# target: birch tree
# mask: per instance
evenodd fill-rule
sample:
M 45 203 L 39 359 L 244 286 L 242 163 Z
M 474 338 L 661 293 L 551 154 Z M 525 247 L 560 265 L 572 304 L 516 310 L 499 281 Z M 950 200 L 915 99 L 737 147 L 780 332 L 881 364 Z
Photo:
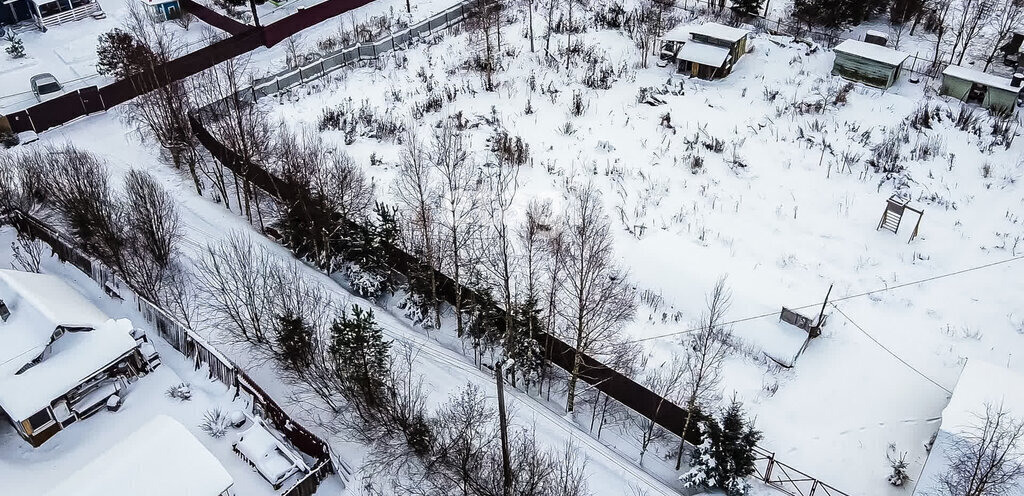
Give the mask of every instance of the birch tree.
M 680 468 L 686 435 L 694 421 L 696 411 L 717 397 L 721 380 L 721 369 L 722 363 L 729 353 L 730 333 L 724 325 L 725 316 L 731 305 L 731 292 L 726 288 L 724 276 L 718 280 L 707 298 L 706 307 L 700 318 L 699 327 L 684 343 L 689 350 L 685 363 L 683 394 L 686 400 L 686 416 L 681 440 L 676 456 L 676 471 Z
M 475 166 L 470 160 L 463 136 L 451 119 L 445 119 L 435 131 L 429 159 L 439 178 L 440 226 L 445 238 L 446 258 L 451 276 L 455 284 L 453 305 L 455 313 L 458 337 L 463 337 L 465 330 L 463 296 L 464 275 L 473 262 L 468 260 L 474 237 L 478 234 L 480 226 L 481 199 L 480 194 L 481 178 Z
M 623 324 L 631 320 L 635 312 L 634 290 L 627 282 L 626 273 L 615 264 L 609 220 L 603 209 L 599 192 L 591 183 L 572 192 L 565 215 L 565 277 L 561 284 L 559 310 L 563 325 L 563 333 L 575 350 L 569 379 L 566 412 L 574 412 L 577 384 L 583 372 L 583 355 L 594 355 L 606 351 L 619 333 Z
M 949 469 L 938 476 L 939 488 L 944 496 L 1001 496 L 1015 493 L 1018 483 L 1024 480 L 1024 456 L 1021 451 L 1024 447 L 1024 421 L 1014 418 L 1004 404 L 985 404 L 983 413 L 976 415 L 976 422 L 956 437 L 946 455 Z
M 432 312 L 434 328 L 440 328 L 440 311 L 435 270 L 438 265 L 438 252 L 435 225 L 436 225 L 437 207 L 433 199 L 437 192 L 438 184 L 428 156 L 427 148 L 417 136 L 411 132 L 405 138 L 403 152 L 399 163 L 396 177 L 392 187 L 397 201 L 401 208 L 401 212 L 408 227 L 401 230 L 405 234 L 404 241 L 409 251 L 416 254 L 422 264 L 416 274 L 412 275 L 410 283 L 414 290 L 420 290 L 425 301 L 422 307 L 423 317 L 427 318 Z

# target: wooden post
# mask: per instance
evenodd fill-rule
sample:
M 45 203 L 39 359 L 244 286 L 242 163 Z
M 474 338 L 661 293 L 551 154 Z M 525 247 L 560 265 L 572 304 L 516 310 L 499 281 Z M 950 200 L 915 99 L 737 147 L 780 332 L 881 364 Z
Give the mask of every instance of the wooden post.
M 503 384 L 504 380 L 502 368 L 504 362 L 500 361 L 495 364 L 495 373 L 497 390 L 501 439 L 503 462 L 503 495 L 509 496 L 511 485 L 511 470 L 507 428 L 507 423 Z M 508 360 L 510 365 L 515 362 L 511 360 Z

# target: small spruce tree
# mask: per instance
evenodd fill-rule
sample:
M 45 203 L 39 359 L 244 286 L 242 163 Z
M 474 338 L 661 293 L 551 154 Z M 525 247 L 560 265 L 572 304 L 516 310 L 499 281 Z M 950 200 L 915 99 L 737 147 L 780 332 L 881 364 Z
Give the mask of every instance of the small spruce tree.
M 313 358 L 313 351 L 312 330 L 303 317 L 296 315 L 290 311 L 278 316 L 275 328 L 279 352 L 278 358 L 286 368 L 293 371 L 300 372 L 308 368 Z
M 349 263 L 346 270 L 351 286 L 363 297 L 375 297 L 394 290 L 394 283 L 388 256 L 397 247 L 399 232 L 396 210 L 382 203 L 377 203 L 375 207 L 376 220 L 369 222 L 365 229 L 357 229 L 346 249 L 346 257 Z
M 12 58 L 17 59 L 25 57 L 26 55 L 25 49 L 22 40 L 15 34 L 13 30 L 9 30 L 5 38 L 10 44 L 6 47 L 6 51 Z
M 762 437 L 761 433 L 753 428 L 745 418 L 741 403 L 734 398 L 718 421 L 710 417 L 699 425 L 703 441 L 693 452 L 691 459 L 691 470 L 682 476 L 681 480 L 689 487 L 705 487 L 723 490 L 730 496 L 739 496 L 746 495 L 751 487 L 745 478 L 755 473 L 755 456 L 753 450 Z
M 335 373 L 345 390 L 354 395 L 360 396 L 351 399 L 364 402 L 368 407 L 376 407 L 386 386 L 389 362 L 390 341 L 385 340 L 381 329 L 375 321 L 372 310 L 365 311 L 357 305 L 352 305 L 351 316 L 343 312 L 332 324 L 329 352 L 333 361 Z

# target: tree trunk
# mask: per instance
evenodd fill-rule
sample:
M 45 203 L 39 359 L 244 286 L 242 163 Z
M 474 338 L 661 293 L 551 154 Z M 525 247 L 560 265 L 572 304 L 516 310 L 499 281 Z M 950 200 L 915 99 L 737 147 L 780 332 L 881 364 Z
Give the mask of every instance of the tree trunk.
M 681 461 L 686 441 L 686 436 L 693 417 L 693 412 L 696 405 L 696 395 L 691 395 L 687 404 L 687 411 L 686 418 L 681 436 L 681 441 L 677 453 L 675 468 L 678 472 L 681 466 Z

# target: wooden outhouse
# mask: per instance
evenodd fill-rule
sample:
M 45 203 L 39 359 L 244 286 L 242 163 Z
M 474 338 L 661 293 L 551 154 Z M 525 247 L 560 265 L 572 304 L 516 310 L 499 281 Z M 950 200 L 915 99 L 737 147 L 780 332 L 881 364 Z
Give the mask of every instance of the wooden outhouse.
M 677 72 L 705 79 L 717 79 L 730 74 L 736 62 L 747 50 L 749 31 L 716 23 L 706 23 L 699 26 L 686 26 L 674 29 L 662 37 L 662 57 L 674 61 L 677 66 Z
M 836 56 L 832 73 L 848 79 L 885 89 L 889 88 L 898 80 L 903 64 L 910 55 L 893 49 L 875 44 L 854 40 L 845 40 L 834 48 Z
M 957 99 L 963 102 L 977 104 L 1001 114 L 1010 114 L 1016 108 L 1024 76 L 1018 74 L 1011 78 L 1006 78 L 965 67 L 950 65 L 943 72 L 942 82 L 940 93 Z

